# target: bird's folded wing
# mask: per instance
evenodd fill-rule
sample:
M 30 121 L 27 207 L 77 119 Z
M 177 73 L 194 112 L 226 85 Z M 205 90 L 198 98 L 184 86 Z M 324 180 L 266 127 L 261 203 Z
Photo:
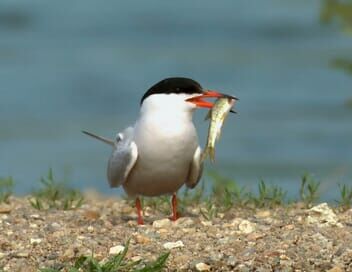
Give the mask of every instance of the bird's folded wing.
M 134 141 L 133 142 L 129 136 L 125 134 L 119 134 L 120 137 L 115 146 L 110 157 L 108 164 L 107 174 L 109 183 L 111 187 L 117 187 L 124 183 L 137 160 L 138 155 L 138 151 L 137 146 Z
M 191 163 L 189 172 L 188 177 L 188 178 L 186 181 L 186 186 L 189 188 L 194 188 L 198 183 L 202 175 L 203 169 L 203 163 L 201 160 L 201 147 L 200 149 L 199 145 L 194 154 L 193 159 Z

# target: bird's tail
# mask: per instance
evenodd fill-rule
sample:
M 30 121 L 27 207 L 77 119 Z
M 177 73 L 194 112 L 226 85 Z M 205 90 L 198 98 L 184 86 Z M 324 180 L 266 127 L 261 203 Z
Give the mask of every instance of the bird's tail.
M 83 131 L 81 132 L 87 135 L 103 142 L 110 145 L 114 146 L 114 141 L 110 139 L 100 136 L 97 135 L 86 131 Z

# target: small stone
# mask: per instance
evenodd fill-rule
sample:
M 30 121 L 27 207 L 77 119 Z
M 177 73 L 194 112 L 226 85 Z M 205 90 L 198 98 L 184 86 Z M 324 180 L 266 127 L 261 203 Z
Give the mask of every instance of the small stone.
M 167 249 L 171 249 L 175 248 L 184 247 L 184 245 L 182 241 L 179 240 L 175 242 L 168 242 L 163 245 L 164 248 Z
M 229 256 L 227 260 L 227 264 L 230 266 L 234 266 L 233 267 L 237 264 L 237 260 L 235 256 Z
M 54 221 L 51 225 L 51 227 L 55 228 L 53 229 L 57 229 L 61 228 L 61 225 L 59 223 L 55 222 Z
M 95 220 L 99 218 L 100 217 L 100 213 L 96 211 L 92 210 L 87 210 L 86 212 L 85 210 L 84 216 L 88 219 Z
M 241 233 L 246 234 L 248 234 L 254 231 L 255 229 L 255 224 L 247 220 L 243 220 L 238 226 L 239 229 Z
M 32 218 L 35 219 L 40 219 L 40 215 L 38 214 L 33 214 L 29 216 Z
M 17 252 L 15 255 L 15 257 L 20 258 L 27 258 L 29 255 L 30 254 L 26 251 L 19 251 L 21 252 Z
M 293 230 L 294 229 L 294 225 L 292 224 L 290 224 L 283 227 L 283 228 L 287 230 Z
M 224 256 L 224 254 L 220 252 L 212 252 L 209 257 L 212 262 L 217 262 L 221 260 Z
M 218 213 L 217 216 L 218 218 L 223 219 L 225 216 L 225 214 L 223 213 Z
M 181 217 L 183 218 L 179 218 L 175 223 L 175 224 L 183 227 L 187 227 L 192 226 L 194 225 L 194 221 L 191 218 L 187 217 Z
M 234 219 L 230 222 L 225 224 L 226 227 L 238 227 L 238 225 L 244 220 L 241 218 L 236 218 Z
M 251 241 L 255 241 L 260 239 L 266 236 L 264 235 L 266 234 L 254 232 L 252 233 L 250 233 L 247 237 L 248 240 Z
M 212 222 L 210 221 L 201 221 L 201 224 L 204 226 L 212 226 Z
M 38 225 L 33 223 L 30 223 L 29 226 L 31 228 L 38 228 Z
M 134 238 L 135 239 L 137 243 L 142 244 L 149 244 L 151 240 L 149 240 L 151 239 L 143 235 L 137 234 L 136 234 Z
M 188 265 L 189 259 L 189 255 L 183 254 L 182 255 L 178 255 L 174 256 L 173 261 L 174 263 L 179 264 L 181 265 L 180 267 L 179 265 L 178 268 L 180 271 L 184 271 L 186 267 L 183 268 L 181 267 L 182 265 L 183 264 L 187 266 L 188 267 L 189 263 Z
M 323 227 L 326 226 L 332 226 L 343 227 L 343 225 L 342 224 L 338 222 L 338 220 L 337 216 L 333 211 L 328 205 L 327 203 L 322 203 L 316 206 L 315 206 L 308 210 L 309 217 L 308 215 L 307 219 L 307 223 L 312 224 L 316 224 Z
M 271 216 L 271 212 L 268 210 L 261 210 L 256 213 L 256 217 L 261 218 L 266 218 L 270 216 Z
M 0 213 L 6 214 L 11 212 L 12 208 L 12 206 L 4 203 L 2 204 L 0 204 Z
M 0 253 L 0 260 L 5 257 L 5 254 L 1 252 Z
M 169 219 L 165 218 L 166 219 L 156 220 L 153 222 L 153 227 L 158 228 L 163 228 L 171 226 L 171 221 Z
M 142 260 L 143 258 L 142 257 L 137 255 L 138 256 L 133 256 L 131 259 L 132 262 L 138 262 Z
M 116 245 L 118 246 L 111 247 L 109 250 L 109 255 L 117 255 L 124 251 L 125 247 L 121 245 Z
M 343 269 L 339 266 L 336 266 L 328 270 L 326 271 L 328 272 L 342 272 L 345 270 L 341 270 Z
M 87 230 L 89 230 L 87 231 L 91 233 L 94 232 L 94 227 L 92 226 L 88 226 Z
M 31 244 L 40 244 L 42 241 L 42 239 L 38 238 L 31 238 L 30 241 Z
M 201 262 L 202 263 L 197 263 L 195 266 L 198 272 L 199 271 L 210 271 L 211 266 L 210 268 L 210 266 L 206 264 Z
M 63 255 L 63 258 L 67 260 L 67 259 L 71 259 L 75 257 L 75 253 L 73 248 L 70 248 L 66 250 Z

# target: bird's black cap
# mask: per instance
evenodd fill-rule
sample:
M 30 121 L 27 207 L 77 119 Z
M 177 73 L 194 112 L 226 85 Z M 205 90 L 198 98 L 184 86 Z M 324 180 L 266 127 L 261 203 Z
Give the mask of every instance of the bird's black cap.
M 171 78 L 167 78 L 157 83 L 150 88 L 143 96 L 141 100 L 141 104 L 143 103 L 144 99 L 145 99 L 149 96 L 155 94 L 160 94 L 183 93 L 187 94 L 202 93 L 203 91 L 201 85 L 197 82 L 191 79 L 182 77 L 173 77 Z

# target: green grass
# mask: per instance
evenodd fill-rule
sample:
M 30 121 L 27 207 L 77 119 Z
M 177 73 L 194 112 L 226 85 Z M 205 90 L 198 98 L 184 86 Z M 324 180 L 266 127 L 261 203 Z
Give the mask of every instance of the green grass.
M 281 188 L 275 185 L 270 185 L 270 186 L 265 183 L 264 180 L 261 180 L 258 185 L 258 194 L 256 195 L 249 194 L 249 198 L 250 198 L 249 202 L 252 203 L 255 207 L 260 208 L 273 208 L 273 207 L 285 204 L 287 202 L 286 198 L 287 192 L 285 191 Z
M 84 200 L 83 196 L 81 192 L 68 187 L 66 183 L 61 181 L 57 181 L 54 177 L 52 170 L 53 169 L 49 169 L 47 176 L 40 178 L 41 188 L 33 192 L 30 199 L 30 203 L 34 208 L 39 210 L 48 209 L 57 209 L 66 210 L 73 209 L 77 208 L 81 206 Z
M 193 190 L 186 189 L 178 194 L 179 210 L 182 215 L 188 206 L 200 206 L 200 212 L 205 219 L 210 220 L 216 217 L 220 212 L 223 213 L 234 207 L 259 208 L 272 208 L 289 204 L 293 202 L 302 202 L 308 208 L 319 200 L 319 192 L 320 182 L 315 180 L 310 174 L 304 174 L 301 178 L 301 184 L 298 193 L 298 198 L 294 200 L 288 200 L 287 195 L 287 191 L 276 185 L 272 185 L 262 180 L 258 183 L 257 192 L 250 191 L 244 187 L 239 186 L 236 181 L 220 175 L 214 172 L 211 172 L 207 175 L 210 179 L 210 189 L 206 190 L 204 180 Z M 170 213 L 170 196 L 163 196 L 161 197 L 148 198 L 143 201 L 143 204 L 166 215 Z M 341 199 L 337 202 L 341 205 L 346 206 L 350 205 L 352 200 L 351 189 L 345 186 L 340 188 Z
M 170 252 L 163 253 L 153 262 L 133 261 L 126 259 L 126 255 L 128 251 L 129 247 L 129 239 L 125 245 L 125 249 L 120 253 L 116 255 L 111 257 L 106 261 L 102 263 L 96 259 L 92 256 L 82 256 L 76 259 L 75 263 L 73 265 L 63 265 L 61 269 L 51 268 L 44 268 L 40 269 L 40 272 L 58 272 L 62 271 L 75 272 L 116 272 L 120 271 L 147 272 L 157 272 L 162 271 L 166 264 L 166 262 L 169 256 Z
M 347 209 L 346 210 L 352 207 L 352 186 L 347 186 L 349 185 L 343 184 L 344 185 L 339 184 L 340 195 L 340 199 L 338 200 L 337 201 L 338 205 L 343 209 Z
M 277 185 L 271 185 L 262 180 L 258 183 L 257 192 L 249 191 L 247 188 L 239 186 L 236 181 L 223 176 L 215 172 L 210 172 L 206 176 L 210 182 L 210 186 L 206 189 L 204 178 L 196 188 L 192 190 L 188 189 L 181 191 L 178 195 L 178 207 L 181 214 L 185 214 L 187 207 L 194 206 L 201 206 L 200 211 L 204 218 L 210 220 L 217 216 L 219 212 L 223 213 L 234 207 L 259 208 L 271 208 L 288 204 L 294 202 L 302 202 L 306 207 L 310 207 L 319 201 L 319 194 L 320 182 L 307 173 L 301 176 L 301 183 L 298 192 L 298 198 L 289 201 L 287 198 L 287 192 Z M 83 194 L 78 190 L 73 189 L 68 186 L 66 182 L 56 180 L 51 169 L 49 169 L 48 174 L 40 179 L 41 187 L 32 193 L 29 199 L 30 203 L 34 208 L 39 210 L 50 209 L 57 209 L 66 210 L 78 208 L 81 206 L 84 200 Z M 171 214 L 171 202 L 169 196 L 160 196 L 162 197 L 142 198 L 142 205 L 167 215 Z M 345 185 L 339 185 L 340 198 L 334 201 L 343 209 L 352 207 L 352 186 Z M 6 178 L 0 178 L 0 202 L 9 202 L 9 198 L 12 194 L 14 182 L 10 176 Z M 130 200 L 130 205 L 134 206 L 134 201 Z
M 1 178 L 0 176 L 0 203 L 7 203 L 9 202 L 9 198 L 12 194 L 12 192 L 14 184 L 12 177 Z
M 302 176 L 301 181 L 301 185 L 299 191 L 300 201 L 302 202 L 308 207 L 317 202 L 319 198 L 319 192 L 320 182 L 316 181 L 312 176 L 306 173 Z

